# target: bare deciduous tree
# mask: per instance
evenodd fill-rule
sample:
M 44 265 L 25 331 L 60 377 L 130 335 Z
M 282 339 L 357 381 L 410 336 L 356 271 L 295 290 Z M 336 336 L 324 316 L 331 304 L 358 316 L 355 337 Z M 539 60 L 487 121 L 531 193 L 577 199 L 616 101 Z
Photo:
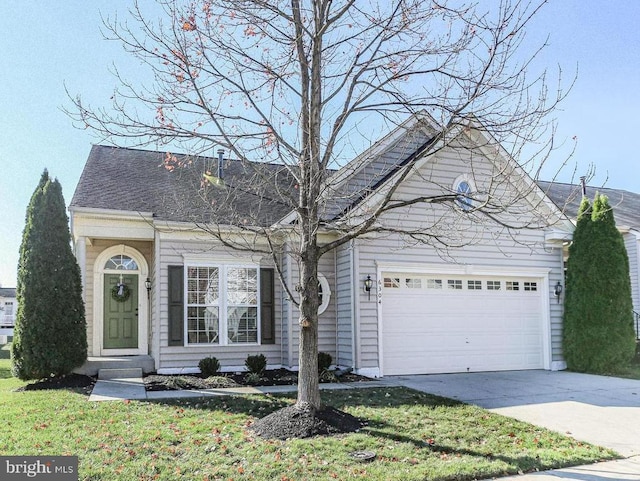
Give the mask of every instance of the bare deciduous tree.
M 411 0 L 229 0 L 180 2 L 159 0 L 163 19 L 155 20 L 138 5 L 131 11 L 135 24 L 105 21 L 109 38 L 122 42 L 126 51 L 138 58 L 154 74 L 151 85 L 132 83 L 116 72 L 119 84 L 109 108 L 95 109 L 74 98 L 76 121 L 110 139 L 127 139 L 140 145 L 172 145 L 198 156 L 222 147 L 244 163 L 245 175 L 224 188 L 195 186 L 210 210 L 225 205 L 215 224 L 201 225 L 224 243 L 238 249 L 263 250 L 277 257 L 285 237 L 299 265 L 300 281 L 296 288 L 283 284 L 299 308 L 300 337 L 298 403 L 320 406 L 317 369 L 318 323 L 318 260 L 323 254 L 356 237 L 369 233 L 399 234 L 408 242 L 424 242 L 446 250 L 470 242 L 469 229 L 491 223 L 507 230 L 540 227 L 550 221 L 537 216 L 525 201 L 533 188 L 524 184 L 516 191 L 505 186 L 514 167 L 499 159 L 518 158 L 522 167 L 535 174 L 542 160 L 553 148 L 553 126 L 547 118 L 564 95 L 559 82 L 550 89 L 546 70 L 534 74 L 541 49 L 524 51 L 525 29 L 545 2 L 507 1 L 465 5 L 458 2 Z M 494 156 L 493 171 L 478 176 L 476 193 L 460 221 L 467 234 L 451 227 L 446 213 L 459 207 L 460 195 L 445 185 L 439 195 L 398 196 L 398 187 L 415 172 L 418 161 L 445 148 L 466 153 L 473 169 L 473 155 Z M 395 129 L 402 134 L 397 148 L 404 152 L 403 162 L 379 159 L 368 175 L 363 171 L 373 158 L 361 154 L 345 166 L 343 159 L 361 151 L 381 133 Z M 413 229 L 380 220 L 395 210 L 430 205 L 434 214 L 422 225 Z M 251 212 L 290 212 L 290 216 L 265 222 L 234 211 L 231 206 L 248 198 L 256 204 Z M 169 169 L 180 167 L 181 160 L 168 154 L 166 164 Z M 523 146 L 539 146 L 528 161 L 523 158 Z M 356 189 L 350 180 L 359 174 L 364 181 Z M 320 232 L 331 232 L 330 241 L 320 242 Z M 244 236 L 229 235 L 229 228 L 243 231 Z M 213 172 L 204 182 L 219 182 Z M 375 192 L 376 202 L 362 203 Z

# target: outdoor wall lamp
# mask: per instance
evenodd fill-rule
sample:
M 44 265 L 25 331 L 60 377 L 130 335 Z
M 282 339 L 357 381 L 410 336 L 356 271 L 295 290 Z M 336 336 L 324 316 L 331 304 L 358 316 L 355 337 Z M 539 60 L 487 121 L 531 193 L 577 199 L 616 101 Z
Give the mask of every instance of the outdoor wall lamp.
M 364 281 L 364 289 L 368 294 L 368 300 L 370 300 L 371 291 L 373 284 L 373 280 L 372 280 L 370 275 L 367 275 L 367 277 Z
M 151 282 L 150 278 L 146 278 L 145 282 L 145 286 L 147 290 L 148 298 L 149 300 L 150 296 L 151 286 Z
M 563 291 L 563 287 L 560 281 L 558 281 L 554 289 L 554 296 L 558 299 L 558 303 L 560 303 L 560 295 L 561 295 Z

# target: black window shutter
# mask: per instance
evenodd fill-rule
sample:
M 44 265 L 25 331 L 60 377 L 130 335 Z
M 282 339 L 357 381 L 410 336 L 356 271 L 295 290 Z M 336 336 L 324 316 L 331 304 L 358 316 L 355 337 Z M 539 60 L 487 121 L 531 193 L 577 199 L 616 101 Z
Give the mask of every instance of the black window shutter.
M 184 342 L 183 336 L 184 330 L 184 266 L 174 265 L 176 266 L 168 266 L 168 346 L 182 346 Z
M 260 268 L 260 293 L 261 297 L 260 301 L 261 317 L 261 343 L 266 344 L 275 344 L 275 304 L 274 281 L 274 268 L 268 268 L 266 269 Z

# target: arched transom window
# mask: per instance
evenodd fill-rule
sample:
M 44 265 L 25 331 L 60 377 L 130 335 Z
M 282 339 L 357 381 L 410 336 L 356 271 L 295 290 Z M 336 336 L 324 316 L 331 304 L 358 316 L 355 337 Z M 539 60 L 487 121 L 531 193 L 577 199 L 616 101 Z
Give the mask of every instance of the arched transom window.
M 122 255 L 116 255 L 110 258 L 105 264 L 105 270 L 138 270 L 138 266 L 136 262 L 130 256 Z

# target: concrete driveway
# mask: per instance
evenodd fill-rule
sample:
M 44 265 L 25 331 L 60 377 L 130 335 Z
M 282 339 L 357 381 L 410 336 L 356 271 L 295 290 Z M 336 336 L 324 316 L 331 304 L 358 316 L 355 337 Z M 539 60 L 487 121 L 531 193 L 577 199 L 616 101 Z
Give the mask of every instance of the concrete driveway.
M 477 405 L 494 412 L 548 428 L 594 444 L 611 448 L 626 457 L 640 455 L 640 381 L 567 372 L 535 371 L 509 371 L 503 372 L 402 376 L 384 377 L 387 382 Z

